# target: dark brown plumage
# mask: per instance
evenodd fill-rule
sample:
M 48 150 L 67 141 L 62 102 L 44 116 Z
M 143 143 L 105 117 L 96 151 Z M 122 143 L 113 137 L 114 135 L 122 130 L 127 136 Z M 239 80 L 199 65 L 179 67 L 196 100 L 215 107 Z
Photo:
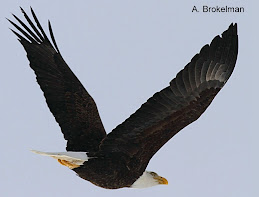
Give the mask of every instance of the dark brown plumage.
M 37 26 L 35 26 L 23 9 L 21 9 L 29 25 L 29 27 L 24 24 L 21 20 L 14 15 L 17 20 L 26 31 L 25 31 L 13 22 L 9 20 L 17 29 L 21 34 L 11 30 L 16 34 L 27 53 L 31 68 L 34 70 L 37 80 L 44 94 L 47 104 L 59 125 L 67 142 L 67 151 L 81 151 L 88 152 L 88 156 L 94 157 L 79 167 L 73 169 L 79 176 L 99 186 L 106 188 L 113 188 L 130 187 L 143 173 L 153 155 L 170 139 L 183 128 L 199 118 L 209 105 L 217 94 L 227 81 L 232 73 L 236 62 L 238 50 L 238 44 L 237 25 L 231 24 L 227 30 L 223 32 L 222 37 L 216 36 L 213 40 L 210 45 L 205 45 L 201 50 L 199 54 L 195 55 L 189 64 L 177 74 L 176 78 L 171 81 L 169 86 L 155 94 L 124 122 L 116 127 L 112 132 L 106 135 L 105 131 L 99 116 L 97 108 L 94 101 L 68 66 L 63 59 L 56 44 L 50 23 L 49 24 L 49 30 L 53 45 L 44 32 L 33 10 L 31 9 L 32 14 Z

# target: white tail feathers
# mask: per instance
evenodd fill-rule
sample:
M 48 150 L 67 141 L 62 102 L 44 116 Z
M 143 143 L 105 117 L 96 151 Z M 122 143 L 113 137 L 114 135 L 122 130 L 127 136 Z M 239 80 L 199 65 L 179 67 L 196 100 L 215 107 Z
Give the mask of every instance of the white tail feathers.
M 83 163 L 89 159 L 90 159 L 87 155 L 87 153 L 85 152 L 43 152 L 34 150 L 30 150 L 34 153 L 42 155 L 51 157 L 58 160 L 62 164 L 60 161 L 65 161 L 73 165 L 78 166 L 83 165 Z M 67 165 L 66 166 L 70 168 L 72 168 Z

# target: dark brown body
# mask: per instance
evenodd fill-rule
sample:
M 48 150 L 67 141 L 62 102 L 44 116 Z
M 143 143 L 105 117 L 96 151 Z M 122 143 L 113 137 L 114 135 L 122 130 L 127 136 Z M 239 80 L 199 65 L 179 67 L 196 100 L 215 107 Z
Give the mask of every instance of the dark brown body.
M 129 187 L 141 176 L 147 166 L 133 160 L 127 159 L 123 156 L 119 154 L 111 154 L 113 155 L 108 155 L 96 158 L 89 159 L 84 165 L 78 168 L 73 169 L 81 178 L 85 179 L 98 186 L 109 189 L 116 189 L 124 187 Z

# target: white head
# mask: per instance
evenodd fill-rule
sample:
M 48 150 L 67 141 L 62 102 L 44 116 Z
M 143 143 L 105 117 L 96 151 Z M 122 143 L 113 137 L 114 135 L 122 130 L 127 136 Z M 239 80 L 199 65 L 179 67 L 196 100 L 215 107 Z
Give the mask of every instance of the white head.
M 132 184 L 131 188 L 145 188 L 154 186 L 162 184 L 165 185 L 169 184 L 168 183 L 168 181 L 164 178 L 160 176 L 156 173 L 154 172 L 146 171 Z

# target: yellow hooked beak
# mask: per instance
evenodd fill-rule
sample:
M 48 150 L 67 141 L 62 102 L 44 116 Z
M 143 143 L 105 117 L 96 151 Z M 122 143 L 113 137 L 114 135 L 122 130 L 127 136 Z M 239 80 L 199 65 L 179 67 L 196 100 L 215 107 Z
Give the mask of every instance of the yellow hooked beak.
M 165 177 L 158 176 L 153 178 L 156 179 L 160 185 L 161 184 L 168 185 L 168 183 L 167 179 L 163 178 Z

